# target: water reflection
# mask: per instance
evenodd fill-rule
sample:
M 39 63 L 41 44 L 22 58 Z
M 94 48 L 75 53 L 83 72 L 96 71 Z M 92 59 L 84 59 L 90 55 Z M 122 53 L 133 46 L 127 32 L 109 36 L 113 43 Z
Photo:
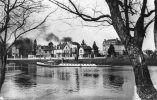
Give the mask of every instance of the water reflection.
M 117 88 L 121 89 L 123 84 L 124 84 L 124 80 L 123 77 L 119 76 L 112 75 L 104 74 L 103 75 L 103 84 L 106 89 L 107 87 L 110 88 L 115 88 L 113 89 Z
M 14 80 L 17 85 L 22 88 L 30 88 L 37 85 L 36 80 L 36 74 L 37 68 L 36 70 L 36 65 L 31 64 L 27 65 L 29 64 L 22 64 L 18 66 L 22 67 L 21 68 L 21 70 L 23 73 L 16 75 Z
M 78 99 L 79 100 L 87 100 L 85 99 L 92 100 L 106 100 L 103 98 L 109 98 L 112 100 L 116 97 L 116 100 L 133 100 L 134 92 L 134 81 L 133 72 L 130 70 L 124 70 L 127 68 L 122 68 L 117 71 L 115 69 L 117 68 L 96 68 L 92 67 L 72 68 L 65 67 L 61 68 L 55 68 L 41 67 L 41 66 L 21 64 L 18 70 L 22 72 L 18 73 L 17 73 L 13 76 L 8 76 L 5 83 L 3 90 L 3 94 L 2 95 L 6 98 L 11 99 L 15 98 L 13 99 L 25 100 L 29 99 L 30 100 L 62 100 L 75 100 L 74 97 Z M 14 96 L 10 96 L 12 92 L 8 92 L 10 91 L 14 91 Z M 7 73 L 12 73 L 13 71 L 9 72 Z M 10 84 L 10 87 L 7 85 Z M 66 98 L 61 98 L 64 97 Z
M 57 76 L 59 80 L 63 80 L 68 81 L 70 78 L 70 72 L 69 72 L 62 70 L 57 70 Z

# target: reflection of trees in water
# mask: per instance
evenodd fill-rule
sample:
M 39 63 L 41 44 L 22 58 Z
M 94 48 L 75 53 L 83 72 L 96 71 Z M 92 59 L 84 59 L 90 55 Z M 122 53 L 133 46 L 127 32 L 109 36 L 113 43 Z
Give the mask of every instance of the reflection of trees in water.
M 79 82 L 80 77 L 79 79 L 79 74 L 78 69 L 75 69 L 76 81 L 76 91 L 79 91 L 80 89 L 80 80 Z
M 0 92 L 1 94 L 1 89 L 5 79 L 5 74 L 3 75 L 2 71 L 3 71 L 5 70 L 1 70 L 1 67 L 0 69 Z M 4 72 L 4 73 L 5 73 L 6 72 Z
M 36 65 L 32 64 L 21 64 L 21 71 L 24 72 L 20 75 L 15 76 L 15 80 L 14 80 L 16 84 L 20 87 L 31 87 L 36 85 L 36 74 L 37 70 Z
M 70 78 L 70 73 L 66 71 L 62 70 L 64 71 L 58 70 L 57 71 L 57 75 L 58 79 L 63 80 L 69 80 Z
M 99 74 L 97 73 L 83 73 L 84 78 L 85 77 L 89 77 L 98 78 L 99 76 Z
M 37 71 L 37 68 L 35 64 L 21 64 L 21 71 L 28 75 L 36 75 Z
M 46 70 L 44 73 L 44 77 L 49 77 L 54 78 L 54 70 Z
M 99 69 L 97 68 L 84 68 L 86 69 L 81 69 L 81 73 L 83 73 L 83 77 L 89 77 L 97 79 L 99 76 Z
M 27 75 L 18 75 L 17 77 L 16 75 L 14 82 L 15 80 L 15 82 L 19 87 L 28 88 L 36 85 L 36 81 L 34 79 L 33 80 L 31 76 Z
M 117 89 L 120 88 L 118 89 L 122 88 L 123 83 L 124 85 L 124 81 L 123 77 L 116 75 L 103 74 L 103 84 L 105 88 L 112 88 Z

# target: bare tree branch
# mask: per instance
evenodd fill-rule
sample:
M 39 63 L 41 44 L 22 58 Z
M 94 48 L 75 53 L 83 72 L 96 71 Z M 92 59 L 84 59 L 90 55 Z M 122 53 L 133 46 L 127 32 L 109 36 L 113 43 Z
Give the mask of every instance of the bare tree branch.
M 152 10 L 146 14 L 143 15 L 146 17 L 148 17 L 152 15 L 155 11 L 156 10 Z
M 36 29 L 44 23 L 50 15 L 56 11 L 56 10 L 52 12 L 47 15 L 42 22 L 41 22 L 37 25 L 32 28 L 29 29 L 21 33 L 17 36 L 16 35 L 14 42 L 7 48 L 7 52 L 11 47 L 13 44 L 14 46 L 15 41 L 21 36 L 26 33 Z
M 70 0 L 69 1 L 74 9 L 76 10 L 74 11 L 67 6 L 55 0 L 48 0 L 51 2 L 57 5 L 63 9 L 68 11 L 74 14 L 79 16 L 80 17 L 85 21 L 89 21 L 102 22 L 106 22 L 110 24 L 112 23 L 111 20 L 111 16 L 107 14 L 105 15 L 101 15 L 97 17 L 92 17 L 88 15 L 81 13 L 73 2 Z M 108 19 L 103 19 L 106 18 Z

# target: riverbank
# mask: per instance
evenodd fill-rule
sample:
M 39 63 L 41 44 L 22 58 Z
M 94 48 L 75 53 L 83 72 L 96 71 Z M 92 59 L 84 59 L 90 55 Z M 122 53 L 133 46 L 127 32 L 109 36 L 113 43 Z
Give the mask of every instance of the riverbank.
M 128 57 L 126 56 L 122 56 L 124 57 L 114 57 L 110 58 L 112 57 L 104 58 L 94 58 L 86 59 L 88 58 L 84 59 L 78 59 L 78 61 L 76 61 L 73 59 L 64 59 L 64 63 L 71 63 L 75 64 L 73 63 L 78 64 L 76 63 L 81 64 L 92 64 L 103 65 L 107 65 L 120 66 L 127 65 L 131 65 L 131 63 Z M 51 60 L 49 59 L 19 59 L 15 60 L 14 59 L 6 61 L 9 63 L 22 63 L 29 64 L 27 63 L 36 64 L 36 62 L 45 62 Z M 148 58 L 147 56 L 146 60 L 147 64 L 153 66 L 157 66 L 157 58 Z M 57 63 L 61 63 L 61 60 L 59 59 L 51 59 Z

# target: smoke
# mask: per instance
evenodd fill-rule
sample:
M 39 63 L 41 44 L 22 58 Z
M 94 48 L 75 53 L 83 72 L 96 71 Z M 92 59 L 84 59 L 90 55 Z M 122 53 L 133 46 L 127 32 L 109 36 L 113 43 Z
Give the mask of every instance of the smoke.
M 60 41 L 58 36 L 57 36 L 51 32 L 52 33 L 45 34 L 45 40 L 49 42 L 50 41 L 52 40 L 58 42 Z
M 61 41 L 66 42 L 72 42 L 72 38 L 70 37 L 63 37 Z

